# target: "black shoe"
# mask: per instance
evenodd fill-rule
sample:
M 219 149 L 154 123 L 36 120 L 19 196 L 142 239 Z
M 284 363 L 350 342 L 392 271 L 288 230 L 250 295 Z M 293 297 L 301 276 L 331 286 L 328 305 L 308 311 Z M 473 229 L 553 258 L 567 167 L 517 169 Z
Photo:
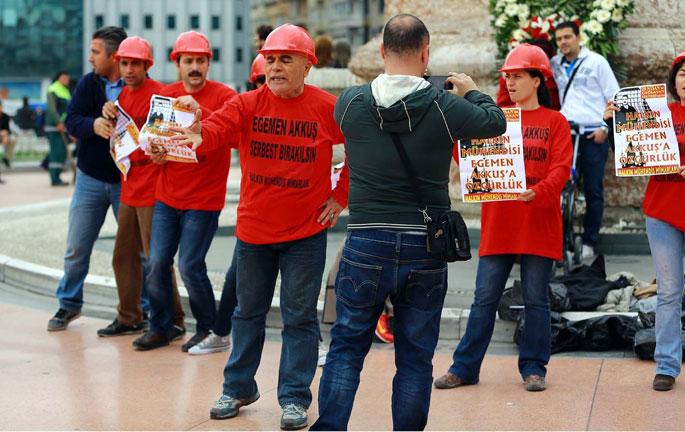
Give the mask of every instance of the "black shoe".
M 52 182 L 51 186 L 57 186 L 55 187 L 64 186 L 69 186 L 69 183 L 64 182 L 60 180 L 59 182 L 53 183 Z
M 119 323 L 116 318 L 110 325 L 97 331 L 98 336 L 103 337 L 117 336 L 124 335 L 141 333 L 144 329 L 143 322 L 133 326 L 129 326 Z
M 168 345 L 170 341 L 168 337 L 161 334 L 150 331 L 133 341 L 132 344 L 135 350 L 142 351 L 150 350 Z
M 65 330 L 70 322 L 76 319 L 80 316 L 80 310 L 76 311 L 68 311 L 64 309 L 60 308 L 50 320 L 49 320 L 47 328 L 48 331 L 58 331 Z
M 197 332 L 184 344 L 182 346 L 182 351 L 184 352 L 188 352 L 188 350 L 192 347 L 196 345 L 206 338 L 208 335 L 209 337 L 209 332 Z
M 177 325 L 173 325 L 171 330 L 168 333 L 168 337 L 170 341 L 174 341 L 179 339 L 183 337 L 186 333 L 186 329 L 183 327 Z
M 4 164 L 8 169 L 12 167 L 11 166 L 9 159 L 8 160 L 5 156 L 4 158 L 3 156 L 2 161 Z
M 671 376 L 662 374 L 657 374 L 653 381 L 653 389 L 657 391 L 670 391 L 674 386 L 675 382 L 675 378 Z

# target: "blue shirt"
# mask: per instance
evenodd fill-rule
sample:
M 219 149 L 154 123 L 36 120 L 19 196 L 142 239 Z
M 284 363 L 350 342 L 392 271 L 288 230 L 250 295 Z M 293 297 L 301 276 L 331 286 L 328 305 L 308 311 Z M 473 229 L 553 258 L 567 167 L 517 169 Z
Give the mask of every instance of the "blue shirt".
M 110 82 L 107 78 L 100 76 L 100 80 L 104 83 L 105 87 L 106 96 L 109 101 L 116 101 L 123 88 L 124 84 L 123 80 L 121 78 L 114 82 Z

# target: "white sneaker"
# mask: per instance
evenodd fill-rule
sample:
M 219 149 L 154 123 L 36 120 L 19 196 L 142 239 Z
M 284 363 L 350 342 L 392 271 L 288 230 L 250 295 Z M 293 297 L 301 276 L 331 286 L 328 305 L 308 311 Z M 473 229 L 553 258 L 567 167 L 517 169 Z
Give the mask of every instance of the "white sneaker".
M 212 333 L 210 333 L 207 337 L 200 342 L 189 349 L 188 353 L 192 355 L 201 355 L 220 352 L 224 352 L 230 350 L 231 346 L 231 340 L 230 335 L 222 337 Z
M 328 352 L 322 342 L 319 344 L 318 353 L 317 367 L 322 367 L 325 365 L 326 361 L 327 354 Z
M 583 244 L 582 251 L 582 258 L 583 260 L 590 259 L 594 257 L 595 257 L 595 252 L 593 247 L 585 244 Z

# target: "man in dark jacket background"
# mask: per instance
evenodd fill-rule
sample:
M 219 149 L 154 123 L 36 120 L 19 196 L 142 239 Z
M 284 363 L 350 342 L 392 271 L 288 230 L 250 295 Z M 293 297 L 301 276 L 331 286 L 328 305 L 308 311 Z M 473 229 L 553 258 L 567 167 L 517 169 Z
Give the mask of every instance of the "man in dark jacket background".
M 397 371 L 393 381 L 392 412 L 394 430 L 421 430 L 426 426 L 432 383 L 432 359 L 438 338 L 441 312 L 447 288 L 447 263 L 433 259 L 426 249 L 426 225 L 409 178 L 394 145 L 391 134 L 397 134 L 413 166 L 429 214 L 436 216 L 450 209 L 448 182 L 453 143 L 466 137 L 481 138 L 500 135 L 507 129 L 504 115 L 491 98 L 480 92 L 471 78 L 463 74 L 450 74 L 448 80 L 455 86 L 453 91 L 438 90 L 422 78 L 428 64 L 429 34 L 423 22 L 411 15 L 401 14 L 390 19 L 384 29 L 381 51 L 386 71 L 369 84 L 348 88 L 338 99 L 334 115 L 344 135 L 350 175 L 348 232 L 336 282 L 337 320 L 331 331 L 332 342 L 319 387 L 319 418 L 311 430 L 343 430 L 347 427 L 364 360 L 371 344 L 376 324 L 388 295 L 394 306 L 395 359 Z
M 83 285 L 88 272 L 91 252 L 110 206 L 117 217 L 120 195 L 120 175 L 110 155 L 108 140 L 100 137 L 109 135 L 113 127 L 110 122 L 101 117 L 102 107 L 106 101 L 115 101 L 123 87 L 118 65 L 114 55 L 119 45 L 127 36 L 124 30 L 118 27 L 104 27 L 94 33 L 91 41 L 89 62 L 93 65 L 93 72 L 84 75 L 78 83 L 68 107 L 65 124 L 69 133 L 80 140 L 77 152 L 77 166 L 76 185 L 70 206 L 67 245 L 64 261 L 64 274 L 59 283 L 56 295 L 59 302 L 59 309 L 48 324 L 48 331 L 65 330 L 70 321 L 79 317 L 83 301 Z

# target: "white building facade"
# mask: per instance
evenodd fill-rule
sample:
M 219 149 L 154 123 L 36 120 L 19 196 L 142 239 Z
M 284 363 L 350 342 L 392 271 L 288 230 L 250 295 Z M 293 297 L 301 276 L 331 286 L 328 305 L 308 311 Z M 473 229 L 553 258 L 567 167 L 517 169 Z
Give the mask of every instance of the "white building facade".
M 176 39 L 180 33 L 190 30 L 195 30 L 207 35 L 214 54 L 209 73 L 210 79 L 225 83 L 240 91 L 245 89 L 245 83 L 248 78 L 251 61 L 252 30 L 250 23 L 250 0 L 84 0 L 83 26 L 84 62 L 84 73 L 90 71 L 91 67 L 87 60 L 91 37 L 95 30 L 103 26 L 112 25 L 123 27 L 129 36 L 137 35 L 149 41 L 153 49 L 154 65 L 150 71 L 151 78 L 164 82 L 172 82 L 177 80 L 176 63 L 169 61 L 169 55 Z

